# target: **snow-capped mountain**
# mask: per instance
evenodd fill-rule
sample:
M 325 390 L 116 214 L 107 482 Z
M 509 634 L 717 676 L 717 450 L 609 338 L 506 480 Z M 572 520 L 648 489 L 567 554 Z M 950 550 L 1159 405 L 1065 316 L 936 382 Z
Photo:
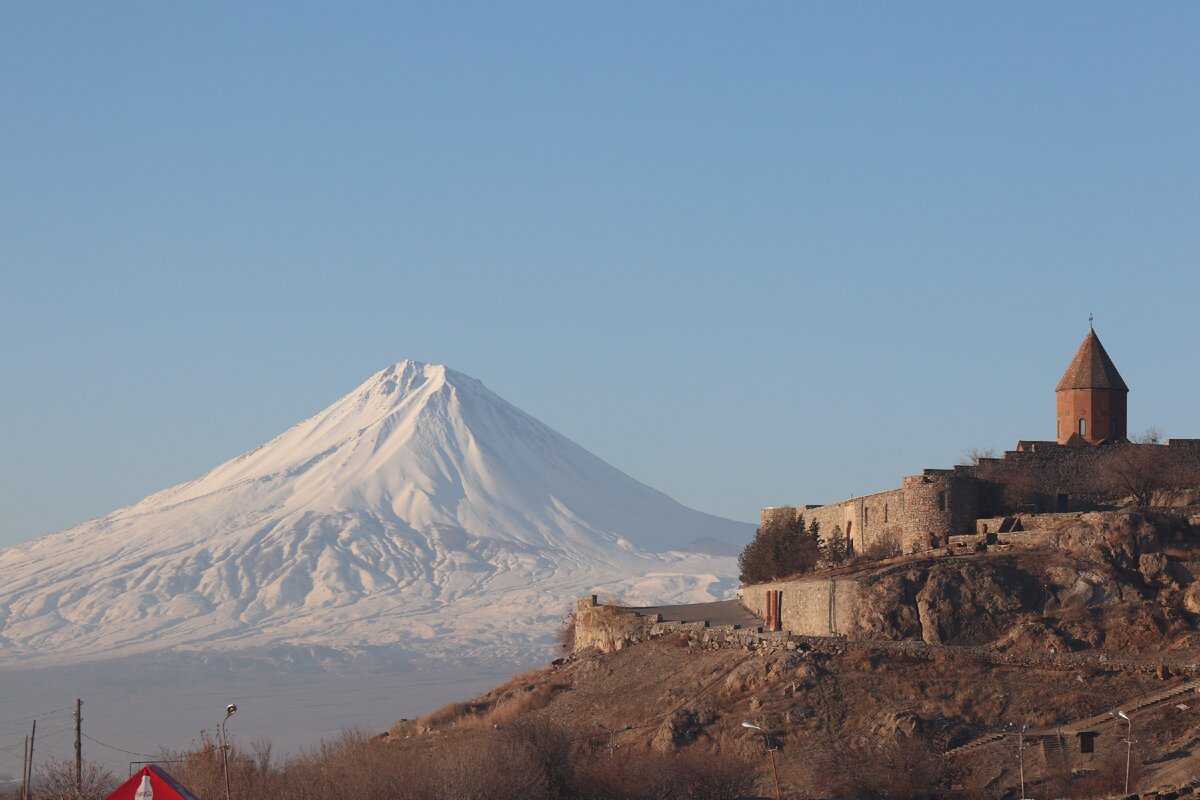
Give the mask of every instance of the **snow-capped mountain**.
M 739 542 L 749 538 L 753 527 L 693 511 L 625 475 L 486 389 L 480 382 L 444 367 L 406 361 L 379 372 L 326 410 L 201 477 L 79 526 L 0 551 L 0 663 L 106 657 L 173 648 L 234 650 L 272 645 L 384 646 L 427 655 L 518 654 L 547 641 L 554 621 L 582 592 L 613 592 L 634 601 L 713 599 L 728 594 L 737 568 L 731 558 L 677 552 L 689 542 L 706 537 Z

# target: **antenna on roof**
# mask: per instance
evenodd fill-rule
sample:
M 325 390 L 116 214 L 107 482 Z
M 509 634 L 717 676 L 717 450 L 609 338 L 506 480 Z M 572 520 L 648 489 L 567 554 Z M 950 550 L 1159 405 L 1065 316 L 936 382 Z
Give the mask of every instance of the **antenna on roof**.
M 1093 330 L 1093 321 L 1094 317 L 1093 314 L 1089 313 L 1089 330 Z

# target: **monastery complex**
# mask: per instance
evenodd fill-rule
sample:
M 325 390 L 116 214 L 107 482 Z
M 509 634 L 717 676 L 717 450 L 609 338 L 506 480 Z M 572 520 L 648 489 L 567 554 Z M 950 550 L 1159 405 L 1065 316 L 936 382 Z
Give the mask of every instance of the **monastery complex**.
M 763 525 L 781 515 L 803 515 L 807 523 L 818 522 L 823 538 L 843 536 L 851 553 L 913 553 L 946 545 L 950 535 L 1004 532 L 1020 524 L 1020 515 L 1098 510 L 1112 498 L 1111 474 L 1114 463 L 1150 454 L 1165 468 L 1195 469 L 1200 466 L 1200 439 L 1172 439 L 1165 444 L 1128 442 L 1128 387 L 1094 331 L 1090 329 L 1056 387 L 1056 441 L 1021 441 L 1001 458 L 979 458 L 977 463 L 946 469 L 926 469 L 919 475 L 903 477 L 900 487 L 833 504 L 766 508 L 761 511 Z

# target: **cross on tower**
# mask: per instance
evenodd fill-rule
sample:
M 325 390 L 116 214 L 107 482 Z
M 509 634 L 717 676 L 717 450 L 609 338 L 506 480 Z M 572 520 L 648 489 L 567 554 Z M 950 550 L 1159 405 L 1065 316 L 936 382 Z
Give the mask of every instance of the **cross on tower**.
M 1089 330 L 1093 330 L 1093 321 L 1094 317 L 1093 314 L 1089 313 Z

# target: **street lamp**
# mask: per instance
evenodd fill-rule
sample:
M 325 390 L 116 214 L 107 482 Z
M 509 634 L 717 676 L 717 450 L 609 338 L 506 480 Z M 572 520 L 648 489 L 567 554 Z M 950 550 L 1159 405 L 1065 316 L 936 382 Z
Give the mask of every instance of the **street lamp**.
M 220 725 L 220 729 L 223 759 L 225 791 L 226 800 L 230 800 L 230 789 L 228 765 L 228 751 L 229 749 L 225 727 L 228 720 L 237 710 L 237 705 L 232 703 L 227 706 L 225 716 Z
M 775 752 L 777 748 L 772 747 L 771 742 L 770 735 L 768 731 L 758 725 L 744 721 L 740 724 L 746 728 L 758 731 L 763 734 L 766 748 L 770 756 L 773 775 L 776 791 L 776 800 L 781 800 L 781 792 L 775 757 Z
M 1024 771 L 1023 766 L 1023 748 L 1024 750 L 1023 739 L 1024 734 L 1028 729 L 1029 726 L 1027 722 L 1017 731 L 1018 735 L 1018 755 L 1020 782 L 1020 796 L 1021 800 L 1026 800 Z M 1010 730 L 1015 726 L 1011 723 L 1006 727 Z
M 1132 742 L 1131 731 L 1132 723 L 1130 717 L 1123 711 L 1110 712 L 1110 716 L 1116 719 L 1122 719 L 1126 721 L 1127 725 L 1127 732 L 1125 742 L 1127 746 L 1127 755 L 1125 777 L 1125 795 L 1128 796 L 1129 792 L 1129 788 L 1131 757 L 1131 748 Z

